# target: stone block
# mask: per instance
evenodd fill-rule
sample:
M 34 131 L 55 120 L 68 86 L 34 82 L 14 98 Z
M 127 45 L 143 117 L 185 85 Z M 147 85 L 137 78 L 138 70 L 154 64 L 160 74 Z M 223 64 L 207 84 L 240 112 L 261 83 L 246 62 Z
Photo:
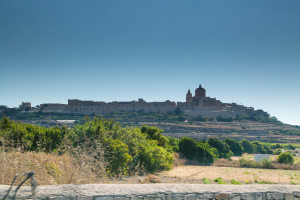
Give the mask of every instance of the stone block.
M 215 194 L 214 197 L 216 199 L 229 199 L 229 197 L 230 199 L 229 194 L 223 193 L 218 193 L 220 194 Z
M 178 194 L 172 194 L 172 199 L 175 200 L 183 200 L 183 196 Z
M 64 196 L 52 196 L 54 197 L 50 197 L 47 199 L 52 200 L 69 200 L 69 198 Z
M 172 197 L 172 195 L 165 195 L 165 200 L 173 200 Z
M 268 200 L 272 200 L 272 195 L 269 193 L 266 194 L 266 199 Z
M 114 197 L 96 197 L 95 200 L 114 200 Z
M 263 195 L 260 193 L 255 193 L 254 195 L 254 199 L 257 200 L 263 200 Z
M 188 194 L 190 195 L 185 195 L 184 198 L 184 200 L 198 200 L 199 199 L 198 195 L 194 194 Z
M 277 200 L 284 200 L 285 198 L 285 194 L 281 193 L 272 193 L 272 199 Z
M 285 194 L 285 200 L 294 200 L 294 195 L 292 194 Z
M 93 200 L 93 197 L 83 196 L 79 197 L 77 197 L 76 200 Z
M 241 194 L 241 199 L 244 200 L 255 200 L 254 194 L 243 194 L 242 196 Z
M 229 198 L 232 200 L 241 200 L 241 196 L 235 196 L 233 197 Z

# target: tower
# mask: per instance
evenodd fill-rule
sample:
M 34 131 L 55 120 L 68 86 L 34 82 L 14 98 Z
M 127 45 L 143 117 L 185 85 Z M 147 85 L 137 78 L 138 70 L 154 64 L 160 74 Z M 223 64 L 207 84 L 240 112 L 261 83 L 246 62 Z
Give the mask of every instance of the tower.
M 192 94 L 189 89 L 188 92 L 186 95 L 186 102 L 191 102 L 192 100 Z
M 203 88 L 202 87 L 200 83 L 199 88 L 198 87 L 195 91 L 195 98 L 199 99 L 199 100 L 205 97 L 206 97 L 206 90 Z

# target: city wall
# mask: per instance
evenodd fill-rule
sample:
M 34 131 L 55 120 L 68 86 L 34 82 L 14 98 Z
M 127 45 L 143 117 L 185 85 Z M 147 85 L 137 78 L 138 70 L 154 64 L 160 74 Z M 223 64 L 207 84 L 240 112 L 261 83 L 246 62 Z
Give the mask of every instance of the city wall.
M 17 199 L 51 199 L 66 200 L 70 199 L 85 200 L 222 200 L 220 199 L 229 200 L 300 200 L 300 186 L 294 185 L 219 185 L 215 184 L 211 185 L 193 184 L 88 184 L 84 185 L 62 185 L 40 186 L 37 188 L 35 196 L 32 197 L 30 187 L 22 187 L 18 193 Z M 0 188 L 0 199 L 3 199 L 4 196 L 9 187 L 1 185 Z

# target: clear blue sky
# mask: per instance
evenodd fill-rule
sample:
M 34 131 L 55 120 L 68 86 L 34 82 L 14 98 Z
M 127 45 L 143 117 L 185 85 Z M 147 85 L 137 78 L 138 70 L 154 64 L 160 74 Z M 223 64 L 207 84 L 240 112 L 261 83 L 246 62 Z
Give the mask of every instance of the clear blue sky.
M 253 0 L 249 1 L 237 0 L 220 1 L 212 0 L 203 1 L 199 0 L 182 1 L 172 0 L 153 0 L 149 1 L 133 0 L 86 0 L 0 0 L 0 105 L 17 106 L 23 101 L 30 101 L 34 105 L 42 103 L 67 103 L 67 98 L 76 98 L 84 100 L 111 101 L 121 101 L 136 100 L 141 97 L 148 101 L 163 101 L 167 99 L 175 101 L 184 101 L 188 89 L 194 90 L 200 83 L 207 89 L 207 95 L 225 102 L 234 102 L 264 110 L 286 123 L 300 125 L 300 0 L 294 0 Z

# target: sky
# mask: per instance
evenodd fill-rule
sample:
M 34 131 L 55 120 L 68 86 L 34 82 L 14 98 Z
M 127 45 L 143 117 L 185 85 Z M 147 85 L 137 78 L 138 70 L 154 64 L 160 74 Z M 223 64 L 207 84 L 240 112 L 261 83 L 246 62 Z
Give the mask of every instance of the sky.
M 208 96 L 218 99 L 225 103 L 233 102 L 258 109 L 262 109 L 286 123 L 300 126 L 300 0 L 294 0 L 253 0 L 249 1 L 233 0 L 224 1 L 214 0 L 191 0 L 187 1 L 177 0 L 153 0 L 149 1 L 133 0 L 42 0 L 0 0 L 0 104 L 15 108 L 23 101 L 30 101 L 33 106 L 43 103 L 67 103 L 67 99 L 75 99 L 101 101 L 129 101 L 141 98 L 147 101 L 185 101 L 186 90 L 191 89 L 193 94 L 200 83 L 206 90 Z

